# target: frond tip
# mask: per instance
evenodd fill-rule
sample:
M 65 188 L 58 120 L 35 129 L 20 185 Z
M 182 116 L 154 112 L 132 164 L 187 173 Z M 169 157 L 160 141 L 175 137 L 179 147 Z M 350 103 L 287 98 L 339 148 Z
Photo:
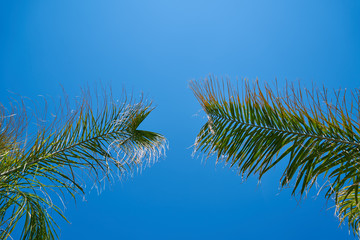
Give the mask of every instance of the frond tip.
M 280 182 L 282 187 L 286 186 L 293 182 L 293 194 L 299 193 L 301 197 L 306 194 L 320 176 L 327 178 L 328 184 L 325 196 L 329 198 L 334 197 L 338 216 L 341 222 L 347 220 L 354 233 L 359 234 L 359 199 L 358 195 L 360 180 L 358 167 L 360 156 L 360 108 L 360 92 L 356 89 L 349 97 L 346 92 L 334 91 L 334 102 L 325 88 L 321 91 L 317 90 L 303 90 L 288 83 L 284 91 L 272 90 L 267 84 L 261 85 L 256 81 L 253 85 L 244 79 L 241 86 L 241 92 L 229 82 L 215 80 L 210 78 L 199 82 L 191 81 L 190 86 L 209 119 L 196 138 L 195 151 L 207 153 L 207 157 L 215 153 L 219 162 L 223 161 L 236 169 L 245 179 L 251 174 L 256 174 L 261 177 L 286 157 L 288 161 Z
M 75 199 L 77 194 L 84 194 L 84 186 L 87 181 L 91 180 L 94 184 L 98 184 L 106 179 L 110 182 L 115 172 L 120 177 L 130 174 L 136 169 L 141 169 L 152 164 L 165 153 L 166 140 L 161 134 L 137 129 L 153 109 L 150 105 L 142 100 L 138 102 L 124 98 L 120 103 L 112 100 L 111 94 L 106 93 L 102 101 L 93 106 L 89 92 L 84 90 L 81 100 L 72 105 L 68 103 L 61 105 L 55 114 L 40 116 L 36 115 L 33 119 L 37 124 L 35 126 L 29 125 L 29 116 L 24 110 L 25 108 L 12 108 L 12 112 L 2 107 L 1 112 L 0 125 L 1 129 L 0 136 L 1 155 L 0 172 L 0 239 L 9 238 L 20 219 L 25 219 L 21 239 L 56 239 L 56 224 L 50 214 L 50 210 L 65 218 L 60 209 L 55 205 L 54 194 L 63 197 L 69 194 Z M 29 138 L 23 133 L 22 129 L 28 129 L 28 132 L 33 132 L 33 137 Z M 13 116 L 8 118 L 2 116 Z

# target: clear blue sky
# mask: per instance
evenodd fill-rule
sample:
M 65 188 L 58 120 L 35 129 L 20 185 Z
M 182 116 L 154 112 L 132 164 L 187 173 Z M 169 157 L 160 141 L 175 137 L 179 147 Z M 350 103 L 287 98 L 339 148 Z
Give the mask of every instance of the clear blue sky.
M 280 170 L 274 170 L 258 184 L 255 176 L 243 184 L 236 172 L 220 165 L 216 166 L 214 159 L 209 159 L 206 164 L 191 156 L 194 139 L 205 119 L 195 116 L 201 108 L 188 87 L 188 80 L 204 78 L 210 73 L 214 75 L 254 79 L 270 82 L 277 78 L 279 82 L 300 80 L 302 84 L 310 86 L 312 82 L 332 88 L 342 87 L 352 89 L 360 85 L 360 1 L 307 0 L 299 1 L 243 1 L 213 0 L 149 1 L 36 1 L 0 1 L 0 102 L 7 102 L 8 90 L 36 99 L 37 94 L 56 96 L 61 95 L 61 83 L 71 97 L 78 95 L 80 87 L 86 84 L 92 85 L 96 82 L 111 83 L 114 95 L 120 95 L 123 87 L 137 95 L 142 91 L 153 100 L 157 108 L 141 127 L 162 133 L 168 138 L 170 145 L 167 156 L 152 167 L 123 182 L 118 182 L 99 195 L 94 191 L 87 195 L 87 201 L 70 202 L 65 212 L 71 224 L 60 220 L 60 239 L 302 239 L 352 239 L 346 226 L 338 227 L 331 201 L 327 202 L 321 197 L 314 199 L 315 190 L 305 201 L 299 202 L 290 195 L 290 189 L 278 190 Z

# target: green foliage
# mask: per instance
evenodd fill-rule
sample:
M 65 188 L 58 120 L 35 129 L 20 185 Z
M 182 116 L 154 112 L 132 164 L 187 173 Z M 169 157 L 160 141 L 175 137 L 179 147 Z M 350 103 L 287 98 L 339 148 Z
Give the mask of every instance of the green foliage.
M 0 113 L 0 239 L 11 238 L 11 234 L 18 224 L 23 224 L 22 239 L 57 239 L 57 227 L 51 213 L 58 214 L 66 219 L 59 207 L 54 204 L 54 196 L 59 196 L 61 201 L 65 196 L 70 196 L 75 199 L 78 194 L 83 195 L 85 183 L 90 179 L 93 184 L 99 184 L 106 180 L 111 181 L 115 172 L 120 178 L 136 169 L 140 169 L 153 163 L 165 151 L 165 138 L 161 135 L 153 132 L 138 130 L 139 126 L 152 110 L 150 104 L 141 100 L 136 103 L 126 98 L 120 101 L 114 102 L 111 96 L 103 97 L 101 103 L 98 96 L 97 106 L 92 106 L 89 91 L 84 91 L 79 101 L 71 107 L 66 98 L 65 103 L 61 105 L 56 115 L 52 115 L 51 125 L 47 124 L 49 117 L 41 117 L 37 113 L 34 117 L 26 111 L 24 102 L 14 104 L 9 111 L 1 105 Z M 29 137 L 27 132 L 33 132 L 33 137 Z M 37 126 L 31 125 L 34 120 Z
M 326 182 L 322 189 L 326 189 L 325 197 L 335 199 L 336 211 L 341 223 L 346 220 L 354 232 L 359 235 L 359 189 L 360 177 L 358 168 L 360 161 L 360 111 L 360 93 L 357 89 L 347 96 L 346 92 L 334 91 L 334 101 L 330 100 L 326 89 L 320 90 L 303 90 L 293 85 L 288 85 L 285 91 L 273 90 L 267 85 L 262 86 L 257 82 L 253 84 L 244 81 L 241 88 L 242 93 L 228 82 L 210 79 L 199 82 L 191 82 L 191 87 L 195 95 L 208 117 L 208 121 L 201 129 L 195 144 L 195 150 L 203 152 L 209 155 L 216 154 L 218 161 L 223 161 L 236 169 L 245 178 L 252 174 L 257 174 L 260 178 L 282 160 L 287 160 L 287 165 L 282 175 L 280 183 L 282 187 L 293 183 L 293 195 L 297 193 L 301 196 L 305 196 L 309 189 L 315 184 L 319 177 L 324 178 Z

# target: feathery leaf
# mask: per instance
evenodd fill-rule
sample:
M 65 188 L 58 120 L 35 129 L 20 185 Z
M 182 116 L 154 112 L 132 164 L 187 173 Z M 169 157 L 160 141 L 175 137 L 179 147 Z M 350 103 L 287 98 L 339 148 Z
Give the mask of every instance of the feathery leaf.
M 57 226 L 51 214 L 56 213 L 65 218 L 61 210 L 53 203 L 54 196 L 58 195 L 62 198 L 69 194 L 74 200 L 77 194 L 84 194 L 84 185 L 89 179 L 95 184 L 99 184 L 106 179 L 111 181 L 115 172 L 120 178 L 132 173 L 136 169 L 140 169 L 153 163 L 165 152 L 166 140 L 162 135 L 156 133 L 137 129 L 141 123 L 153 109 L 150 105 L 142 99 L 137 103 L 126 98 L 119 102 L 114 102 L 109 92 L 96 106 L 92 106 L 90 92 L 87 89 L 72 108 L 68 102 L 60 106 L 58 113 L 53 118 L 51 125 L 47 125 L 47 118 L 35 114 L 35 118 L 26 113 L 24 102 L 14 105 L 10 111 L 2 106 L 0 110 L 0 158 L 0 239 L 11 238 L 11 234 L 19 222 L 23 223 L 22 239 L 57 239 L 56 230 Z M 24 130 L 30 128 L 31 133 L 30 119 L 34 120 L 39 124 L 33 131 L 35 135 L 31 138 L 27 137 Z
M 202 128 L 196 139 L 195 151 L 205 152 L 209 156 L 216 153 L 218 161 L 223 161 L 238 170 L 239 174 L 246 178 L 252 174 L 257 174 L 260 178 L 268 171 L 286 158 L 288 162 L 280 182 L 282 187 L 294 182 L 292 194 L 298 193 L 304 197 L 320 176 L 327 178 L 326 197 L 335 199 L 336 210 L 341 222 L 346 220 L 355 233 L 359 235 L 359 199 L 358 195 L 360 179 L 358 166 L 360 161 L 360 132 L 359 91 L 355 90 L 350 97 L 345 93 L 334 91 L 335 103 L 330 100 L 330 96 L 325 88 L 321 91 L 315 90 L 303 90 L 293 85 L 287 85 L 285 91 L 273 90 L 266 84 L 262 86 L 256 81 L 253 85 L 245 80 L 242 86 L 242 93 L 230 83 L 209 78 L 199 82 L 191 81 L 190 86 L 208 117 L 208 121 Z

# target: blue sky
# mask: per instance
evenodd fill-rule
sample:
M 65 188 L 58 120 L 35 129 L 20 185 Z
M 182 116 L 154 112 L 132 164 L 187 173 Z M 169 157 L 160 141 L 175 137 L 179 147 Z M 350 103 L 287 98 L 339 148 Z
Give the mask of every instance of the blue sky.
M 279 190 L 280 169 L 270 172 L 259 185 L 255 176 L 244 183 L 235 171 L 219 165 L 215 166 L 215 159 L 209 159 L 206 164 L 199 159 L 191 157 L 192 148 L 197 132 L 205 121 L 201 116 L 199 105 L 188 87 L 189 80 L 200 79 L 212 74 L 233 79 L 250 78 L 271 83 L 277 78 L 278 82 L 298 80 L 305 86 L 325 84 L 328 88 L 358 88 L 360 84 L 360 1 L 278 1 L 255 0 L 251 1 L 186 1 L 109 1 L 1 1 L 0 6 L 0 101 L 6 104 L 10 95 L 8 91 L 36 99 L 39 94 L 53 96 L 61 95 L 60 83 L 71 97 L 79 95 L 81 87 L 87 84 L 93 86 L 97 82 L 111 84 L 114 95 L 121 95 L 123 87 L 136 96 L 143 92 L 154 102 L 155 109 L 141 127 L 164 134 L 168 138 L 170 145 L 166 158 L 132 178 L 114 184 L 100 195 L 92 190 L 86 197 L 87 201 L 69 202 L 65 213 L 72 224 L 59 220 L 61 230 L 59 239 L 352 239 L 346 226 L 338 227 L 331 201 L 327 202 L 321 197 L 314 199 L 315 191 L 303 202 L 290 196 L 290 189 Z

